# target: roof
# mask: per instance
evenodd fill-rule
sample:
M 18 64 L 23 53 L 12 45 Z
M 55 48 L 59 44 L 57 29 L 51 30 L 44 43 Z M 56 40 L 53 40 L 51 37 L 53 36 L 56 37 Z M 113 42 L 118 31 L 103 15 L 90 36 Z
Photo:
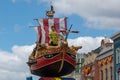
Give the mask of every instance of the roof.
M 111 38 L 113 40 L 114 40 L 119 37 L 120 37 L 120 31 L 118 31 L 118 32 L 112 35 Z
M 99 46 L 98 48 L 97 48 L 94 50 L 92 51 L 95 53 L 100 53 L 101 49 Z
M 113 41 L 107 38 L 101 40 L 101 45 L 102 43 L 106 44 L 113 43 Z

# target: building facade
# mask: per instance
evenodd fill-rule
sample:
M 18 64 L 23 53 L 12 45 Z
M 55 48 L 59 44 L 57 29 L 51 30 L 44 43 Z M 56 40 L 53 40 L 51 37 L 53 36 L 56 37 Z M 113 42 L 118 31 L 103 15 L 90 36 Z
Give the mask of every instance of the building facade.
M 106 38 L 102 40 L 101 43 L 101 47 L 100 45 L 101 51 L 97 57 L 96 60 L 98 61 L 99 69 L 99 80 L 114 80 L 113 77 L 114 66 L 113 55 L 114 57 L 113 52 L 113 42 L 109 40 L 111 39 L 106 39 Z
M 97 64 L 96 58 L 99 53 L 100 52 L 96 52 L 99 51 L 99 48 L 95 50 L 93 50 L 87 54 L 85 54 L 85 61 L 82 67 L 82 79 L 80 80 L 98 80 L 99 78 L 99 70 L 98 72 L 99 68 Z
M 114 80 L 120 80 L 120 32 L 119 32 L 115 34 L 110 38 L 113 39 L 114 43 Z
M 84 55 L 85 57 L 84 53 L 79 53 L 77 54 L 76 63 L 76 68 L 74 72 L 73 73 L 73 77 L 77 80 L 81 80 L 81 68 L 84 62 Z

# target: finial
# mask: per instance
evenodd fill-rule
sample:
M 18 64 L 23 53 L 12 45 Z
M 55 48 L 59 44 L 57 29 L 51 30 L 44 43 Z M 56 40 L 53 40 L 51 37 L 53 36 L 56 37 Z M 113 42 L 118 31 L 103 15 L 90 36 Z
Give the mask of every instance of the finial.
M 54 16 L 54 12 L 55 14 L 54 8 L 52 4 L 52 2 L 50 2 L 51 6 L 51 9 L 48 11 L 46 11 L 46 15 L 51 18 L 55 17 Z

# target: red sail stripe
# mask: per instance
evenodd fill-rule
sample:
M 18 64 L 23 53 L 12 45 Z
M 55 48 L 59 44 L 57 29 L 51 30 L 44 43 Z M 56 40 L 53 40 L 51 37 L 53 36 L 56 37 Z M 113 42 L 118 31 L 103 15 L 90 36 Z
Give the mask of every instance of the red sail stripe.
M 65 29 L 67 29 L 67 18 L 64 18 Z
M 60 29 L 59 26 L 59 21 L 60 19 L 59 18 L 55 18 L 54 21 L 54 26 L 57 33 L 61 32 L 58 30 Z
M 67 18 L 65 18 L 64 21 L 65 26 L 65 30 L 67 30 Z M 62 34 L 67 35 L 67 32 L 64 32 L 66 33 L 64 33 Z
M 36 27 L 38 28 L 38 37 L 39 39 L 37 40 L 41 43 L 42 34 L 41 30 L 41 26 Z
M 45 43 L 49 44 L 49 32 L 48 19 L 46 17 L 44 20 L 43 18 L 43 22 L 45 33 Z

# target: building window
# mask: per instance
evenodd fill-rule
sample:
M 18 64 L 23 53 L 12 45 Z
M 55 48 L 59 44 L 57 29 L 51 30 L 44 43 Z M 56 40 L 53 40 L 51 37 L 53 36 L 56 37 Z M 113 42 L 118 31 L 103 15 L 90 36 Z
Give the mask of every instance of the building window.
M 103 70 L 101 70 L 101 80 L 103 80 Z
M 118 54 L 116 50 L 116 64 L 118 64 Z
M 110 67 L 110 80 L 113 80 L 113 69 L 114 68 Z
M 118 72 L 118 80 L 120 80 L 120 72 Z
M 116 72 L 116 80 L 120 80 L 120 72 Z
M 105 69 L 106 79 L 107 80 L 108 80 L 108 69 Z
M 119 46 L 116 50 L 116 64 L 120 63 L 120 48 Z
M 119 53 L 119 59 L 118 63 L 120 63 L 120 50 Z

